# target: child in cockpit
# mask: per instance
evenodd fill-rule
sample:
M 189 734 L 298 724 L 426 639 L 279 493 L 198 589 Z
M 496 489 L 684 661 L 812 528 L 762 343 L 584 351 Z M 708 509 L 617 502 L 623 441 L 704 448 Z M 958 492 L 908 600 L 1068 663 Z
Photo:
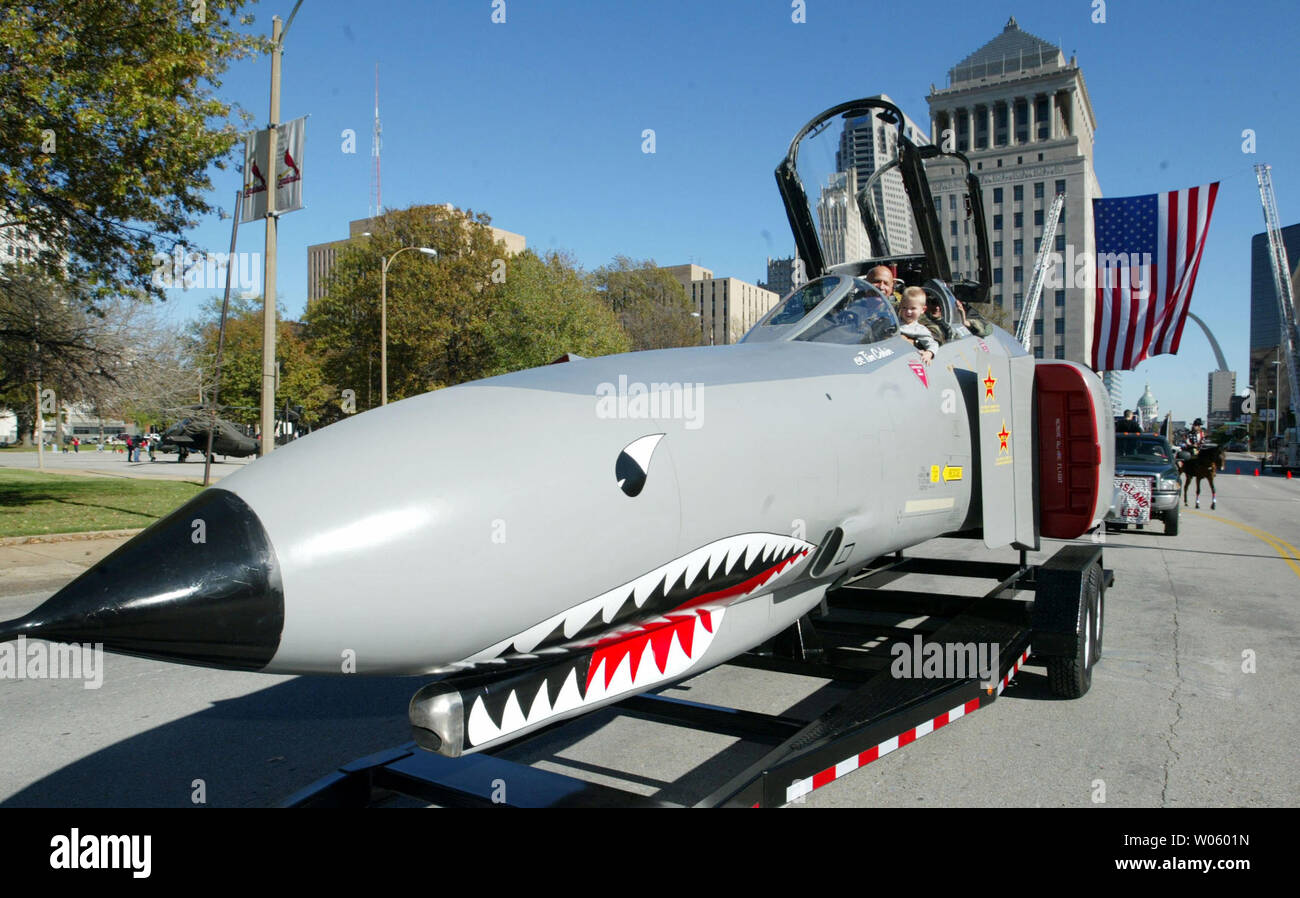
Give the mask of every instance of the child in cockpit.
M 922 288 L 913 286 L 906 289 L 900 299 L 897 312 L 901 323 L 899 333 L 914 344 L 926 365 L 934 358 L 934 352 L 939 345 L 928 329 L 920 322 L 921 316 L 925 314 L 926 302 L 926 294 Z

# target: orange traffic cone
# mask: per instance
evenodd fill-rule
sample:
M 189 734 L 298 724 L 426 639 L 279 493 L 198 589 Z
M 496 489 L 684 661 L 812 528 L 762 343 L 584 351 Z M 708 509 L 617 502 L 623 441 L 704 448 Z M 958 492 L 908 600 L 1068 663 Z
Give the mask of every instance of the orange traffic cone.
M 1289 469 L 1286 473 L 1287 480 L 1288 479 L 1292 479 L 1292 473 Z
M 1259 471 L 1257 467 L 1255 470 L 1254 468 L 1254 476 L 1258 477 L 1259 475 Z

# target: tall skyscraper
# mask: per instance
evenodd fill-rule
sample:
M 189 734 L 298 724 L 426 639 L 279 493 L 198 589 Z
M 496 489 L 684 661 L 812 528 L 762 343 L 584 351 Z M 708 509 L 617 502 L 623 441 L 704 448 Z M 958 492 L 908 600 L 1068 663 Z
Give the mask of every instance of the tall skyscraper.
M 1208 374 L 1207 409 L 1206 421 L 1211 427 L 1231 419 L 1231 400 L 1235 391 L 1235 383 L 1236 373 L 1232 371 L 1216 370 Z
M 851 172 L 857 180 L 852 198 L 856 199 L 856 190 L 866 185 L 875 171 L 897 157 L 896 129 L 873 115 L 853 117 L 845 120 L 836 157 L 836 166 L 839 172 Z M 877 251 L 876 255 L 914 252 L 917 237 L 902 179 L 896 170 L 883 175 L 873 186 L 872 195 L 875 209 L 888 246 Z M 925 129 L 905 115 L 902 127 L 904 135 L 918 146 L 928 145 L 930 141 Z M 880 98 L 893 103 L 891 97 L 881 94 Z M 868 258 L 865 253 L 849 259 Z
M 1057 192 L 1067 194 L 1053 247 L 1063 258 L 1060 287 L 1049 281 L 1044 288 L 1033 330 L 1034 356 L 1090 362 L 1095 296 L 1090 282 L 1077 283 L 1078 266 L 1069 263 L 1082 252 L 1094 253 L 1091 200 L 1102 195 L 1093 168 L 1094 133 L 1097 125 L 1081 70 L 1072 56 L 1067 62 L 1060 48 L 1021 30 L 1013 17 L 1000 34 L 949 70 L 947 87 L 930 91 L 931 141 L 942 146 L 947 142 L 968 156 L 982 187 L 992 264 L 992 302 L 1011 309 L 1013 322 L 1019 318 L 1041 238 L 1045 216 Z M 936 160 L 927 167 L 944 235 L 948 239 L 954 276 L 975 277 L 974 238 L 962 198 L 965 191 L 961 167 Z
M 802 283 L 796 284 L 796 264 L 797 256 L 782 258 L 768 258 L 766 282 L 757 285 L 782 297 L 786 296 Z
M 1258 413 L 1263 414 L 1267 408 L 1270 414 L 1275 401 L 1284 425 L 1290 397 L 1289 383 L 1284 368 L 1273 363 L 1281 360 L 1279 348 L 1280 338 L 1279 310 L 1267 233 L 1253 235 L 1251 246 L 1251 307 L 1250 330 L 1250 384 L 1256 389 Z M 1300 293 L 1300 222 L 1281 229 L 1292 277 L 1293 292 Z
M 817 219 L 826 265 L 832 266 L 871 257 L 870 244 L 856 203 L 857 183 L 855 170 L 833 172 L 828 178 L 828 184 L 822 187 L 817 205 Z

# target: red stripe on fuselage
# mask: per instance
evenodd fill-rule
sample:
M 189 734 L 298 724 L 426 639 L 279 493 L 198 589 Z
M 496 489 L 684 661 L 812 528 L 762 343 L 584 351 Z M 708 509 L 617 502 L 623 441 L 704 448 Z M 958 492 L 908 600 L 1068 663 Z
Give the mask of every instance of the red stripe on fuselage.
M 749 592 L 763 585 L 776 574 L 808 554 L 809 550 L 805 549 L 747 580 L 728 588 L 705 594 L 687 601 L 673 610 L 681 610 L 731 597 Z

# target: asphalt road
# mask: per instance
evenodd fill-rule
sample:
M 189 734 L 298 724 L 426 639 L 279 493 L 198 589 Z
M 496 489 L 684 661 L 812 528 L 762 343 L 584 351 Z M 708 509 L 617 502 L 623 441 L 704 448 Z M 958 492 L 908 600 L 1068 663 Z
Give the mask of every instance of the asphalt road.
M 1217 510 L 1185 511 L 1179 537 L 1163 537 L 1160 525 L 1106 535 L 1105 561 L 1117 578 L 1107 597 L 1105 652 L 1088 695 L 1074 702 L 1051 698 L 1041 668 L 1027 667 L 997 702 L 806 796 L 802 806 L 1294 806 L 1300 803 L 1300 778 L 1293 747 L 1300 732 L 1300 671 L 1296 635 L 1300 628 L 1300 481 L 1244 474 L 1219 477 Z M 5 806 L 192 806 L 198 793 L 211 806 L 268 806 L 352 759 L 408 741 L 405 705 L 420 679 L 321 679 L 221 672 L 108 655 L 101 689 L 85 689 L 79 680 L 1 680 L 0 802 Z M 517 757 L 542 767 L 681 802 L 690 802 L 758 756 L 760 749 L 726 738 L 600 712 L 515 752 Z M 817 711 L 838 696 L 821 681 L 721 667 L 668 691 L 695 701 L 795 714 Z M 0 560 L 0 616 L 8 620 L 33 606 L 111 546 L 84 544 L 49 559 L 43 575 L 19 577 Z M 1012 560 L 1012 552 L 990 553 L 969 541 L 933 541 L 912 553 Z

